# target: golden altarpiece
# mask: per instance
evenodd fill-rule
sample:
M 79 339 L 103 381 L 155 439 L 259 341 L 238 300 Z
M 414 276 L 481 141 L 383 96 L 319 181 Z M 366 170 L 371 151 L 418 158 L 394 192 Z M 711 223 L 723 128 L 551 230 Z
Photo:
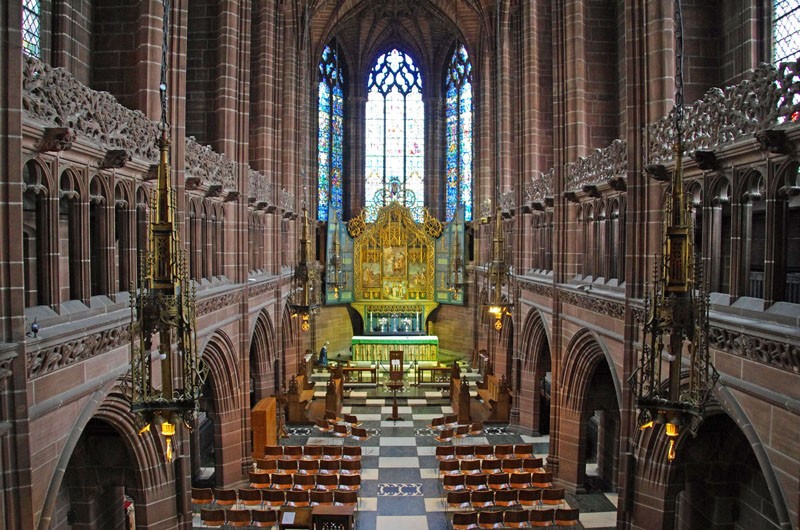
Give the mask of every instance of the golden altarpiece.
M 463 214 L 458 214 L 453 222 L 446 225 L 425 212 L 423 223 L 415 222 L 409 209 L 397 202 L 391 202 L 380 210 L 374 223 L 366 223 L 365 211 L 344 224 L 335 214 L 329 222 L 327 237 L 326 304 L 350 304 L 363 319 L 363 334 L 353 337 L 352 352 L 354 361 L 387 361 L 390 351 L 403 350 L 407 361 L 437 361 L 439 337 L 429 334 L 427 319 L 440 303 L 464 305 L 464 292 L 454 287 L 454 279 L 463 273 L 453 267 L 464 262 L 464 227 Z

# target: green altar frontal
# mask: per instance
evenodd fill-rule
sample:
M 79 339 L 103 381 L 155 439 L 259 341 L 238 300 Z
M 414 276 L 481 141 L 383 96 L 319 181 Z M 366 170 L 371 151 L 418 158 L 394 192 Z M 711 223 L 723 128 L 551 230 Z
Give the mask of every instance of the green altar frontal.
M 388 362 L 390 351 L 403 350 L 405 362 L 418 361 L 436 361 L 438 357 L 438 336 L 354 336 L 352 340 L 352 361 Z

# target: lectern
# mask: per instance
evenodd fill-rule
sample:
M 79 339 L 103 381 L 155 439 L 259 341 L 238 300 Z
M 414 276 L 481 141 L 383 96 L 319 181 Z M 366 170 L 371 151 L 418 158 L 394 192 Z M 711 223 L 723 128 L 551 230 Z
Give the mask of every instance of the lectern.
M 398 414 L 397 398 L 396 397 L 397 391 L 404 386 L 403 378 L 404 374 L 403 369 L 403 357 L 404 353 L 402 350 L 389 352 L 389 378 L 387 386 L 393 393 L 392 415 L 388 419 L 395 422 L 404 420 Z

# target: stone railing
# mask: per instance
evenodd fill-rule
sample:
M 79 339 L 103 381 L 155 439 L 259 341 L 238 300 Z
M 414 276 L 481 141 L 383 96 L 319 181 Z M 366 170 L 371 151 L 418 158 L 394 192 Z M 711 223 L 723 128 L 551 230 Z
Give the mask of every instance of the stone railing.
M 599 149 L 587 157 L 580 157 L 576 162 L 566 165 L 566 191 L 577 191 L 588 185 L 592 185 L 610 181 L 616 178 L 625 178 L 627 167 L 627 144 L 624 140 L 616 139 L 607 148 Z
M 724 88 L 712 88 L 699 100 L 685 108 L 683 127 L 684 133 L 683 143 L 685 152 L 690 153 L 699 149 L 709 149 L 751 136 L 761 131 L 790 120 L 800 112 L 800 73 L 796 62 L 786 62 L 776 68 L 768 64 L 763 64 L 750 72 L 748 77 L 736 85 Z M 663 163 L 673 159 L 673 146 L 675 135 L 673 120 L 673 112 L 647 127 L 647 149 L 649 163 Z
M 158 123 L 148 119 L 142 112 L 129 109 L 121 104 L 109 93 L 92 90 L 78 81 L 66 69 L 53 67 L 24 54 L 22 103 L 26 119 L 48 127 L 67 128 L 104 150 L 124 150 L 131 156 L 150 163 L 158 162 L 158 149 L 155 143 L 159 135 Z M 203 146 L 188 136 L 185 146 L 187 183 L 193 181 L 195 187 L 218 188 L 227 191 L 237 191 L 236 164 L 207 146 Z

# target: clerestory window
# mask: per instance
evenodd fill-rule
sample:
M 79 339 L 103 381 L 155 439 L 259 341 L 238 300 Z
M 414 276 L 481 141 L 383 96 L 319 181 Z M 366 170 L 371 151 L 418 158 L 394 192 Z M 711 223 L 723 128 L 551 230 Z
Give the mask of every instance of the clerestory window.
M 318 207 L 317 218 L 321 221 L 328 221 L 329 207 L 341 213 L 343 196 L 343 134 L 344 114 L 343 75 L 337 51 L 329 45 L 323 51 L 319 66 L 320 79 L 318 89 L 318 118 L 319 122 L 318 139 Z
M 472 159 L 472 68 L 466 48 L 460 44 L 454 52 L 449 64 L 445 83 L 446 97 L 446 144 L 447 148 L 446 159 L 446 221 L 452 221 L 458 206 L 464 205 L 465 221 L 472 221 Z
M 791 61 L 795 60 L 800 52 L 800 2 L 797 0 L 774 0 L 773 7 L 773 64 L 777 66 L 781 61 Z
M 30 56 L 37 58 L 41 58 L 41 6 L 39 0 L 24 0 L 22 7 L 22 46 L 25 53 Z

